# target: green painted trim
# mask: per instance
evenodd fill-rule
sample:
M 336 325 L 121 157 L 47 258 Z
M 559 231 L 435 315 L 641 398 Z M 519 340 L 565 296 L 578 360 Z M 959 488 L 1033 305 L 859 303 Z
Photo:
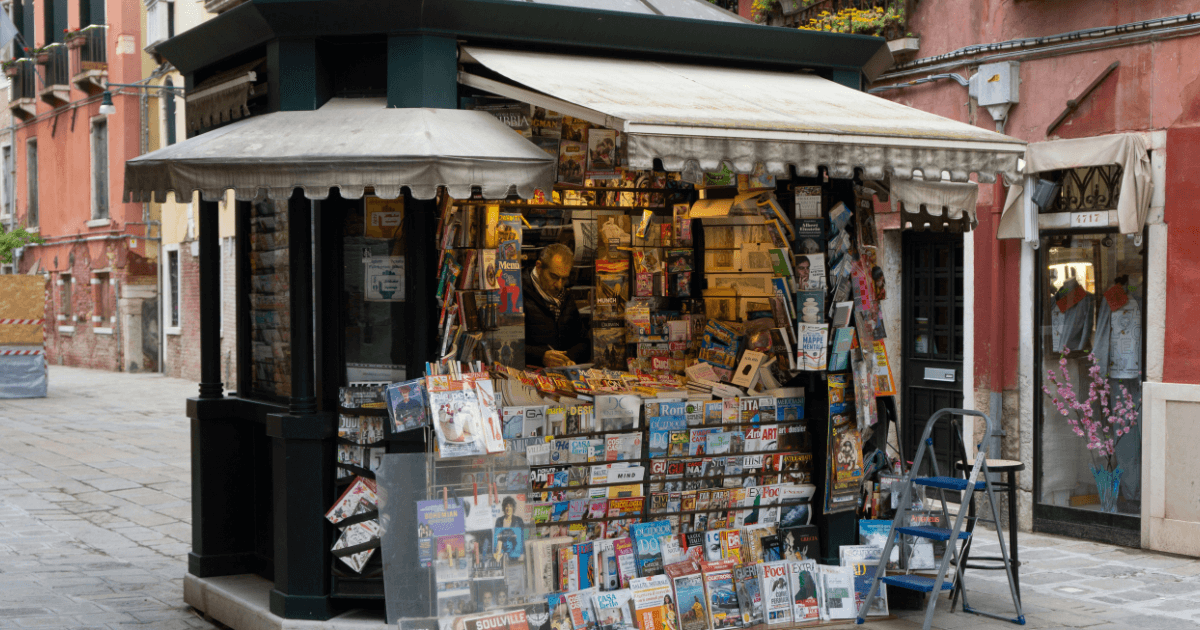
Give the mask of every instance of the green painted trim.
M 329 99 L 328 79 L 321 66 L 314 39 L 278 39 L 267 44 L 267 55 L 269 94 L 269 111 L 308 111 L 317 109 Z
M 769 69 L 862 70 L 877 66 L 880 49 L 888 50 L 882 38 L 618 12 L 500 0 L 440 0 L 435 4 L 414 0 L 391 0 L 383 10 L 377 0 L 252 0 L 156 46 L 158 51 L 185 75 L 275 38 L 351 37 L 412 34 L 441 35 L 475 44 L 582 54 L 644 58 Z
M 387 66 L 387 107 L 423 107 L 453 109 L 457 107 L 457 41 L 450 37 L 422 34 L 391 35 L 388 39 Z
M 833 69 L 831 76 L 832 81 L 844 86 L 849 87 L 855 90 L 862 91 L 862 73 L 857 71 L 852 71 Z

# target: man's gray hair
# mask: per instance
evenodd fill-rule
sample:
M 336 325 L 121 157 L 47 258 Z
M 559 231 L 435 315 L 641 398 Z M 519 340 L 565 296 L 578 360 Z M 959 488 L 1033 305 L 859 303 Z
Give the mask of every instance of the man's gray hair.
M 551 243 L 544 248 L 541 252 L 538 260 L 545 265 L 549 265 L 553 259 L 558 256 L 563 256 L 569 262 L 573 262 L 574 253 L 569 247 L 560 243 Z

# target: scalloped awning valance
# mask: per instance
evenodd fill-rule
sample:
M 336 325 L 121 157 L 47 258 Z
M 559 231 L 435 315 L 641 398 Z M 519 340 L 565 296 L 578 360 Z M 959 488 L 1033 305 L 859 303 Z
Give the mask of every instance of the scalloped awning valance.
M 967 181 L 974 172 L 982 182 L 994 182 L 997 173 L 1014 173 L 1025 146 L 1024 141 L 895 103 L 809 74 L 727 68 L 645 61 L 552 54 L 462 46 L 461 60 L 478 64 L 506 79 L 507 83 L 463 71 L 459 83 L 543 107 L 623 132 L 629 167 L 649 170 L 657 158 L 668 171 L 686 171 L 690 161 L 705 171 L 718 171 L 722 161 L 739 174 L 752 172 L 761 163 L 769 174 L 787 176 L 789 164 L 802 176 L 815 176 L 825 166 L 833 177 L 850 178 L 859 169 L 865 179 L 912 178 L 941 181 L 945 172 L 952 181 Z
M 128 161 L 125 170 L 125 201 L 165 201 L 167 191 L 175 191 L 177 200 L 199 190 L 204 200 L 219 200 L 231 188 L 240 200 L 256 199 L 265 192 L 271 198 L 287 199 L 298 186 L 309 199 L 326 199 L 331 188 L 338 188 L 342 197 L 359 198 L 369 186 L 379 198 L 397 198 L 405 186 L 416 199 L 433 199 L 439 186 L 445 186 L 453 198 L 470 198 L 472 187 L 479 186 L 485 198 L 498 199 L 514 192 L 524 198 L 531 198 L 535 189 L 552 190 L 557 161 L 487 112 L 414 108 L 387 108 L 384 99 L 334 99 L 313 111 L 276 112 L 239 121 Z

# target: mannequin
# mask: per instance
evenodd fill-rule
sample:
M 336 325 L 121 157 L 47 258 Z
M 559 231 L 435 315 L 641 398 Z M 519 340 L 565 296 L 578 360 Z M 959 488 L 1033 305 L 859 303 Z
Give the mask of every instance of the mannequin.
M 1128 291 L 1129 275 L 1121 275 L 1104 294 L 1104 301 L 1099 310 L 1093 352 L 1102 377 L 1108 378 L 1111 400 L 1119 400 L 1123 395 L 1120 387 L 1125 388 L 1137 403 L 1141 402 L 1142 316 L 1139 303 Z M 1140 498 L 1140 453 L 1141 433 L 1140 424 L 1118 440 L 1116 452 L 1118 463 L 1123 471 L 1121 495 L 1132 501 Z

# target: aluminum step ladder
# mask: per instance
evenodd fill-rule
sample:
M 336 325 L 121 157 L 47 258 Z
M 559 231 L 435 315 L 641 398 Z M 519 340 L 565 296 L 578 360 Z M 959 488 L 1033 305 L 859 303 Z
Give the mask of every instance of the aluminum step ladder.
M 977 491 L 985 491 L 993 514 L 999 514 L 986 463 L 987 455 L 986 448 L 995 432 L 993 421 L 984 413 L 972 410 L 946 408 L 938 411 L 927 421 L 913 462 L 901 485 L 900 503 L 870 589 L 858 612 L 856 623 L 863 624 L 881 584 L 930 594 L 927 604 L 923 630 L 929 630 L 940 593 L 951 591 L 961 570 L 960 547 L 972 534 L 963 530 L 967 512 L 967 503 Z M 955 416 L 972 416 L 984 418 L 986 425 L 985 435 L 978 443 L 973 466 L 967 479 L 963 479 L 941 475 L 931 436 L 932 429 L 939 420 L 951 419 Z M 935 577 L 911 574 L 886 576 L 884 568 L 899 535 L 946 542 L 946 551 L 939 563 Z M 912 508 L 913 484 L 936 489 L 940 500 L 943 524 L 950 522 L 946 499 L 946 490 L 959 492 L 961 503 L 952 528 L 926 526 L 904 527 Z M 964 611 L 1022 625 L 1025 621 L 1014 583 L 1011 563 L 1002 531 L 997 527 L 996 532 L 1012 598 L 1017 617 L 1009 617 L 968 607 L 964 604 Z M 933 476 L 925 477 L 916 476 L 927 453 L 930 458 Z M 956 569 L 955 575 L 946 579 L 952 563 Z

